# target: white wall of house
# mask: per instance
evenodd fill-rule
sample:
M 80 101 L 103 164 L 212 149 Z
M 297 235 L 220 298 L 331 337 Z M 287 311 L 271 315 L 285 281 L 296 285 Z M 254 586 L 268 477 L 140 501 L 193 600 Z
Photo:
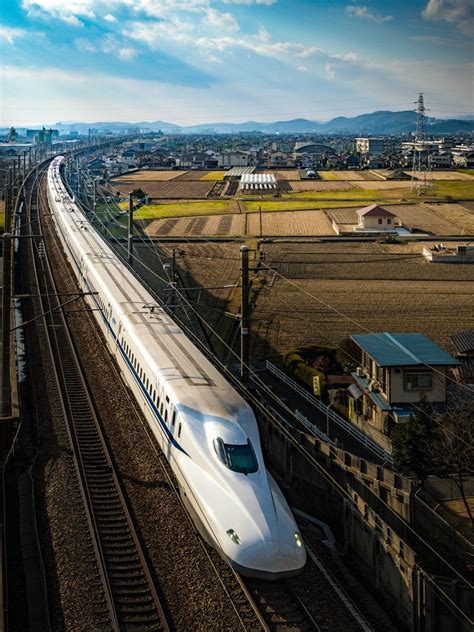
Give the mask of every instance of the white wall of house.
M 392 367 L 390 370 L 389 401 L 393 403 L 411 403 L 418 402 L 423 394 L 429 402 L 444 402 L 446 399 L 446 370 L 444 366 L 436 367 L 436 372 L 426 367 L 404 367 L 396 368 Z M 431 380 L 431 388 L 426 386 Z
M 387 217 L 365 216 L 361 216 L 359 219 L 359 225 L 358 223 L 359 228 L 382 230 L 393 230 L 396 217 Z

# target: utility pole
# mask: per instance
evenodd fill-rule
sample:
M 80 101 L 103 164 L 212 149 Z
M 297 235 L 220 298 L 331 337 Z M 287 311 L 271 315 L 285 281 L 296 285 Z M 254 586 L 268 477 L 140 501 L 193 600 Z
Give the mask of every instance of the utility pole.
M 133 196 L 130 192 L 129 199 L 129 203 L 128 226 L 128 261 L 129 265 L 133 267 Z
M 5 223 L 3 239 L 2 296 L 2 347 L 1 370 L 1 413 L 2 417 L 8 417 L 11 413 L 10 370 L 10 352 L 11 306 L 10 302 L 11 298 L 11 234 L 10 235 L 11 222 L 12 188 L 11 175 L 10 171 L 7 185 L 5 189 Z
M 240 372 L 242 383 L 247 388 L 249 384 L 249 249 L 245 244 L 240 248 L 241 254 L 241 341 L 241 355 Z
M 93 183 L 93 207 L 94 215 L 96 214 L 97 200 L 97 180 L 98 179 L 94 178 Z

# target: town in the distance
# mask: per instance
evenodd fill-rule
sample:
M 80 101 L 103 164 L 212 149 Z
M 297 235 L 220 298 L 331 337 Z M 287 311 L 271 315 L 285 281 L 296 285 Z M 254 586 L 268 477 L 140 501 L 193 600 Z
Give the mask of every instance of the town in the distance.
M 219 123 L 182 127 L 169 123 L 61 123 L 33 127 L 7 126 L 0 131 L 0 180 L 3 241 L 2 348 L 2 456 L 4 493 L 3 552 L 4 616 L 10 630 L 374 630 L 422 632 L 469 632 L 473 624 L 474 532 L 474 145 L 472 120 L 428 117 L 422 92 L 401 112 L 382 111 L 323 123 L 302 119 L 265 123 Z

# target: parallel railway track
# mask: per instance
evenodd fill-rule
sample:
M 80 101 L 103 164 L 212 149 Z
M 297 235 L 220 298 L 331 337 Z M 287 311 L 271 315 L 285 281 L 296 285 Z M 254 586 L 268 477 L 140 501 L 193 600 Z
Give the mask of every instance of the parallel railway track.
M 168 625 L 140 544 L 109 454 L 68 326 L 66 316 L 60 302 L 67 302 L 72 297 L 59 294 L 45 249 L 41 242 L 31 239 L 30 244 L 37 291 L 41 305 L 42 320 L 58 390 L 58 403 L 68 436 L 81 491 L 82 502 L 89 526 L 92 554 L 95 558 L 104 597 L 104 617 L 109 620 L 104 629 L 127 630 L 169 630 Z M 210 562 L 240 621 L 242 629 L 253 632 L 260 629 L 266 632 L 298 632 L 331 630 L 326 621 L 320 619 L 302 598 L 291 581 L 272 584 L 240 578 L 197 538 Z M 143 421 L 138 409 L 122 382 L 116 366 L 111 360 L 107 368 L 116 372 L 117 382 L 127 393 L 129 399 L 178 498 L 179 492 L 149 429 Z M 30 203 L 25 231 L 35 235 L 42 234 L 42 230 L 39 208 Z M 46 217 L 49 212 L 43 189 L 39 185 L 44 172 L 35 184 L 39 193 L 39 202 Z M 98 344 L 103 344 L 94 319 L 89 315 Z M 347 631 L 365 629 L 356 624 Z
M 91 545 L 103 591 L 105 610 L 108 615 L 107 629 L 168 631 L 168 624 L 132 520 L 111 460 L 72 339 L 64 310 L 60 302 L 72 299 L 58 294 L 44 242 L 30 238 L 32 274 L 39 299 L 40 314 L 38 319 L 42 321 L 57 388 L 57 404 L 64 422 L 79 483 L 81 498 L 88 523 Z M 39 206 L 48 214 L 48 203 L 44 191 L 44 167 L 31 187 L 37 190 L 37 203 L 27 204 L 23 234 L 43 235 Z

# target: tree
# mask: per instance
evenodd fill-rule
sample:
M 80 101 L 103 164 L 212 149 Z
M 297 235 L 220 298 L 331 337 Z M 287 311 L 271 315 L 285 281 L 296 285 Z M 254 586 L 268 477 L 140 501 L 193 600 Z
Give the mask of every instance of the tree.
M 471 526 L 474 525 L 474 517 L 465 493 L 465 477 L 474 475 L 474 413 L 471 401 L 446 410 L 438 419 L 437 438 L 435 457 L 437 473 L 448 478 L 454 482 L 459 490 L 468 516 L 471 522 Z
M 141 202 L 143 201 L 143 199 L 147 197 L 147 194 L 140 188 L 135 188 L 131 193 L 132 196 L 136 199 Z
M 423 397 L 416 408 L 416 412 L 405 424 L 396 426 L 392 433 L 392 452 L 396 469 L 405 475 L 412 476 L 423 486 L 424 482 L 429 474 L 433 473 L 435 465 L 433 454 L 436 438 L 436 424 L 433 418 L 433 410 L 431 404 Z

